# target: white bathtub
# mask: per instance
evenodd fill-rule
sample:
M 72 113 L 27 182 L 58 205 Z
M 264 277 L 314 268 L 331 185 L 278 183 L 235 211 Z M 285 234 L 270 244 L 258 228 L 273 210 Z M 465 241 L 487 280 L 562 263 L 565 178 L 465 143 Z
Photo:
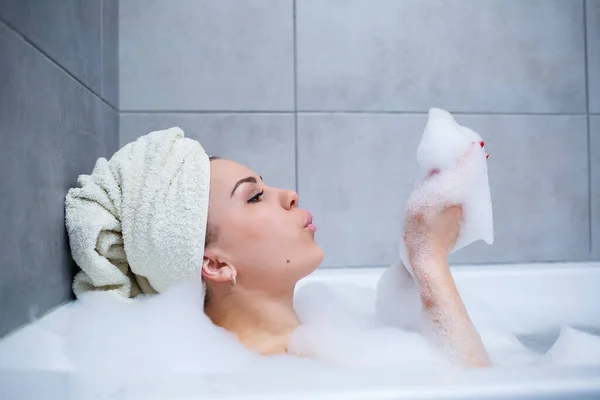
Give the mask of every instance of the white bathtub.
M 524 367 L 461 372 L 457 374 L 433 377 L 420 375 L 382 376 L 367 382 L 331 383 L 327 387 L 311 384 L 310 377 L 299 377 L 297 385 L 279 388 L 275 391 L 257 385 L 245 391 L 243 395 L 220 396 L 219 398 L 242 399 L 462 399 L 600 399 L 600 367 Z M 523 336 L 537 334 L 541 331 L 549 333 L 556 332 L 564 324 L 600 333 L 600 263 L 555 263 L 550 264 L 459 266 L 452 268 L 459 288 L 494 306 L 495 315 L 505 321 L 513 333 Z M 62 355 L 57 336 L 63 328 L 68 311 L 68 304 L 52 312 L 36 324 L 24 328 L 0 342 L 0 400 L 39 398 L 41 393 L 45 399 L 73 399 L 70 362 Z M 322 280 L 371 286 L 375 285 L 382 269 L 348 269 L 320 270 L 306 280 Z M 127 394 L 123 391 L 118 399 L 127 399 Z M 173 399 L 192 399 L 173 395 Z

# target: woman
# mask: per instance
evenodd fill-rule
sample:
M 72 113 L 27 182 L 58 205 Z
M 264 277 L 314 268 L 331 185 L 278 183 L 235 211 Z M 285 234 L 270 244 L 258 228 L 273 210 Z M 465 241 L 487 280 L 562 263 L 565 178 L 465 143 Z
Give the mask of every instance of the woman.
M 296 283 L 316 269 L 322 261 L 323 251 L 314 241 L 315 228 L 310 213 L 297 208 L 298 195 L 292 191 L 269 187 L 256 172 L 230 160 L 213 159 L 211 163 L 208 237 L 206 243 L 202 273 L 206 286 L 205 312 L 214 323 L 235 333 L 243 344 L 264 354 L 282 353 L 286 351 L 289 336 L 301 324 L 293 308 L 293 296 Z M 411 263 L 424 308 L 431 319 L 452 336 L 445 341 L 459 347 L 453 350 L 461 354 L 461 362 L 467 366 L 483 366 L 489 363 L 485 351 L 464 307 L 449 270 L 447 257 L 457 238 L 461 216 L 461 207 L 450 207 L 431 221 L 427 221 L 421 216 L 413 216 L 405 232 L 405 241 L 410 244 Z M 429 248 L 428 253 L 414 251 Z
M 301 324 L 292 306 L 296 282 L 315 270 L 322 261 L 323 252 L 314 239 L 316 228 L 309 213 L 297 207 L 299 197 L 295 192 L 268 186 L 257 173 L 233 161 L 208 157 L 198 142 L 185 138 L 181 129 L 173 129 L 151 133 L 124 147 L 109 161 L 100 158 L 91 176 L 80 176 L 81 188 L 70 189 L 66 202 L 66 219 L 73 256 L 83 271 L 75 278 L 74 289 L 77 296 L 89 290 L 105 290 L 127 299 L 138 294 L 160 292 L 179 282 L 202 279 L 205 284 L 205 312 L 215 324 L 233 332 L 245 346 L 263 354 L 285 353 L 291 334 Z M 423 307 L 432 325 L 437 344 L 465 367 L 489 366 L 487 354 L 461 300 L 450 272 L 447 259 L 460 231 L 461 206 L 451 206 L 431 219 L 419 214 L 408 215 L 404 237 Z

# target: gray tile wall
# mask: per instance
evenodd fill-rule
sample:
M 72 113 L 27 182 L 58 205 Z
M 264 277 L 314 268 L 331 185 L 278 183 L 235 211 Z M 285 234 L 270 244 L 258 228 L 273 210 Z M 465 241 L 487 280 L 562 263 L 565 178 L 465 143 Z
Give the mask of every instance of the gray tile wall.
M 298 110 L 340 111 L 427 111 L 433 104 L 455 111 L 465 112 L 526 113 L 585 113 L 585 90 L 583 1 L 511 0 L 408 1 L 386 0 L 369 1 L 361 0 L 297 0 Z
M 237 0 L 229 1 L 207 0 L 181 0 L 169 1 L 127 0 L 120 3 L 120 93 L 121 109 L 125 111 L 170 110 L 180 111 L 215 110 L 261 110 L 294 111 L 294 55 L 293 0 Z
M 417 174 L 415 151 L 426 115 L 386 114 L 326 114 L 299 115 L 298 126 L 298 149 L 299 187 L 303 204 L 319 218 L 320 240 L 326 250 L 324 264 L 329 266 L 386 264 L 395 262 L 404 204 L 412 188 L 412 180 Z M 459 115 L 457 121 L 485 134 L 486 147 L 493 154 L 489 160 L 489 176 L 494 207 L 496 243 L 492 246 L 477 243 L 456 254 L 454 262 L 502 262 L 580 260 L 589 258 L 589 209 L 586 116 Z
M 593 255 L 595 259 L 600 259 L 600 115 L 592 115 L 590 118 L 590 143 L 591 165 L 591 202 L 592 216 L 591 220 L 592 232 L 592 243 Z
M 187 136 L 199 140 L 210 154 L 238 161 L 260 172 L 264 179 L 274 186 L 295 189 L 295 150 L 294 117 L 293 113 L 268 114 L 246 114 L 238 113 L 230 114 L 202 113 L 178 114 L 160 113 L 156 114 L 128 113 L 121 113 L 120 122 L 121 142 L 127 143 L 146 133 L 167 127 L 178 126 L 185 131 Z
M 494 207 L 496 243 L 491 247 L 479 242 L 453 256 L 454 262 L 473 263 L 555 261 L 600 259 L 600 0 L 459 0 L 453 1 L 339 0 L 173 1 L 129 0 L 120 6 L 120 140 L 122 145 L 151 130 L 179 125 L 212 152 L 250 164 L 274 184 L 298 189 L 301 206 L 313 211 L 319 230 L 317 237 L 325 251 L 324 267 L 382 265 L 396 261 L 403 208 L 416 174 L 415 152 L 430 107 L 443 107 L 456 114 L 458 121 L 482 133 L 490 153 L 489 170 Z
M 3 233 L 0 243 L 0 337 L 10 331 L 71 298 L 71 284 L 74 267 L 70 254 L 64 223 L 64 197 L 68 189 L 76 184 L 77 175 L 89 173 L 98 157 L 111 155 L 118 147 L 118 113 L 112 105 L 117 99 L 117 76 L 103 79 L 103 74 L 113 74 L 117 66 L 117 35 L 103 41 L 101 25 L 117 28 L 117 1 L 61 1 L 5 0 L 0 2 L 0 193 L 0 223 Z
M 588 92 L 589 98 L 588 107 L 589 125 L 590 167 L 590 178 L 591 192 L 590 196 L 591 218 L 591 239 L 593 257 L 600 260 L 600 0 L 586 0 L 587 54 Z
M 587 46 L 587 58 L 589 90 L 589 112 L 593 113 L 600 114 L 600 0 L 587 0 L 586 5 Z
M 0 16 L 4 23 L 16 30 L 29 42 L 50 59 L 59 65 L 68 73 L 95 94 L 107 100 L 113 107 L 117 108 L 118 94 L 118 0 L 1 0 L 0 5 Z

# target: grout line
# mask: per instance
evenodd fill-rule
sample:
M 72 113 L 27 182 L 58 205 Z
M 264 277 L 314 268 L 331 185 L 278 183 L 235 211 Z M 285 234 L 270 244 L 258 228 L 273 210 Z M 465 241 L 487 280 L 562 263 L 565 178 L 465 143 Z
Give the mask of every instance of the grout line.
M 427 115 L 429 111 L 371 111 L 349 110 L 324 110 L 320 111 L 312 110 L 307 111 L 297 110 L 226 110 L 208 110 L 120 110 L 120 114 L 314 114 L 318 115 L 325 114 L 351 114 L 394 115 Z M 555 116 L 586 116 L 588 113 L 519 113 L 509 112 L 505 113 L 501 112 L 476 112 L 450 111 L 453 115 L 496 116 L 546 116 L 550 117 Z
M 120 113 L 123 114 L 131 114 L 135 115 L 146 114 L 293 114 L 294 110 L 283 111 L 279 110 L 211 110 L 121 110 Z
M 103 30 L 104 26 L 103 27 L 104 5 L 104 0 L 100 0 L 100 34 L 101 32 L 100 39 L 100 65 L 101 71 L 100 76 L 101 82 L 100 89 L 101 95 L 104 95 L 104 71 L 105 73 L 104 64 L 104 39 L 103 41 L 104 34 Z
M 34 42 L 22 34 L 13 26 L 7 21 L 4 18 L 0 17 L 0 22 L 5 26 L 15 35 L 28 44 L 36 50 L 48 60 L 66 74 L 78 83 L 85 89 L 90 93 L 96 97 L 103 103 L 109 107 L 114 111 L 118 113 L 119 111 L 92 89 L 85 84 L 85 83 L 75 76 L 61 65 L 47 53 L 43 50 L 38 47 Z
M 586 109 L 587 137 L 588 177 L 588 198 L 589 246 L 590 255 L 593 255 L 594 251 L 593 246 L 593 225 L 592 220 L 593 216 L 592 191 L 592 187 L 591 144 L 590 122 L 589 103 L 589 89 L 588 66 L 588 54 L 587 31 L 587 0 L 584 0 L 583 5 L 583 15 L 584 49 L 584 60 L 585 82 Z
M 297 90 L 298 92 L 297 77 L 297 41 L 296 8 L 296 0 L 294 0 L 293 3 L 293 74 L 294 96 L 294 146 L 295 168 L 295 184 L 296 192 L 298 195 L 298 206 L 300 202 L 299 190 L 298 155 L 298 97 Z
M 371 111 L 363 110 L 299 110 L 298 113 L 303 114 L 376 114 L 421 115 L 427 115 L 429 111 L 409 111 L 387 110 L 375 110 Z M 492 112 L 470 111 L 457 111 L 447 110 L 454 115 L 468 115 L 497 116 L 585 116 L 586 112 L 580 113 L 561 113 L 519 112 Z

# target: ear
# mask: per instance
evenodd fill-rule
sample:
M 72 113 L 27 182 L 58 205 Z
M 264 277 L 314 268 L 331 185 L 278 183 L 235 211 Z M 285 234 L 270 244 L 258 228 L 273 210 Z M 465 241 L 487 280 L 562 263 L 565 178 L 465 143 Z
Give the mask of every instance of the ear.
M 237 276 L 237 272 L 234 266 L 227 263 L 220 261 L 217 255 L 207 249 L 204 254 L 202 269 L 202 276 L 205 280 L 218 283 L 227 282 L 231 282 L 234 276 Z

